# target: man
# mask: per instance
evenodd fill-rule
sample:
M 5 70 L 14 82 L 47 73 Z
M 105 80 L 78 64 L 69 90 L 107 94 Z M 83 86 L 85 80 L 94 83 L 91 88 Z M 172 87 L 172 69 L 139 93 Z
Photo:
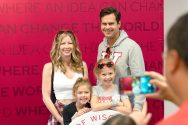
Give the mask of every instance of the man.
M 154 78 L 154 79 L 150 81 L 151 83 L 156 85 L 159 89 L 156 93 L 148 95 L 148 97 L 151 97 L 161 99 L 166 99 L 171 101 L 178 105 L 181 108 L 175 114 L 165 119 L 158 123 L 158 125 L 188 125 L 188 95 L 188 51 L 187 53 L 188 47 L 188 13 L 178 19 L 176 23 L 172 26 L 168 34 L 167 39 L 167 50 L 164 55 L 165 62 L 164 66 L 165 72 L 165 77 L 164 77 L 158 73 L 154 72 L 146 72 L 146 75 L 148 75 Z
M 120 30 L 121 24 L 121 15 L 119 11 L 112 7 L 108 7 L 101 10 L 100 14 L 101 30 L 105 36 L 103 40 L 100 44 L 98 48 L 98 55 L 97 60 L 98 60 L 102 58 L 111 58 L 116 65 L 117 69 L 115 81 L 115 83 L 119 83 L 119 78 L 126 76 L 134 76 L 143 75 L 145 70 L 144 62 L 142 52 L 140 47 L 136 42 L 129 38 L 127 34 L 124 30 Z M 134 105 L 133 111 L 142 111 L 143 104 L 145 101 L 145 97 L 142 95 L 138 95 L 136 96 L 131 96 L 131 100 L 133 107 Z

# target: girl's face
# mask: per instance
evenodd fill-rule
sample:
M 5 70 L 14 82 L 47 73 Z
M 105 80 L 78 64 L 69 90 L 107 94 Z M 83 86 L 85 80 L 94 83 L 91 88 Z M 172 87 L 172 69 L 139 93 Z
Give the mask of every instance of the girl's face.
M 86 103 L 90 101 L 90 95 L 91 93 L 89 87 L 86 85 L 82 85 L 84 86 L 79 86 L 76 92 L 75 91 L 75 95 L 77 103 L 82 104 L 80 105 L 85 105 Z
M 104 85 L 108 85 L 113 84 L 115 77 L 115 72 L 113 68 L 111 68 L 104 66 L 106 67 L 103 67 L 99 73 L 98 78 L 100 82 Z
M 69 36 L 65 36 L 62 40 L 61 42 L 60 49 L 62 56 L 71 56 L 73 49 L 73 43 L 70 37 Z

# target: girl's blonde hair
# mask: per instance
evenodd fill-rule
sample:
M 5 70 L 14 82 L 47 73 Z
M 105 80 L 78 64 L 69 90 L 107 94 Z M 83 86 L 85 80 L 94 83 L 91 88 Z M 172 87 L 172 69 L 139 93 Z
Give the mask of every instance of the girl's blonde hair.
M 74 97 L 76 92 L 80 86 L 87 86 L 90 91 L 90 96 L 91 98 L 92 88 L 91 84 L 89 80 L 85 78 L 78 78 L 75 83 L 73 87 L 73 89 L 72 93 Z
M 114 63 L 113 63 L 111 59 L 107 58 L 102 59 L 98 60 L 99 61 L 95 64 L 94 68 L 94 72 L 96 79 L 103 68 L 104 67 L 112 68 L 114 71 L 115 72 L 116 72 L 116 68 Z M 108 66 L 107 63 L 111 64 Z
M 52 46 L 50 53 L 51 60 L 53 64 L 63 72 L 65 73 L 66 71 L 66 69 L 63 63 L 62 57 L 61 54 L 60 47 L 62 39 L 63 39 L 67 36 L 69 36 L 71 39 L 73 43 L 73 51 L 71 55 L 71 64 L 74 71 L 78 72 L 82 72 L 83 65 L 82 63 L 82 59 L 80 50 L 78 46 L 78 43 L 76 37 L 72 31 L 68 31 L 60 30 L 60 32 L 59 30 L 55 36 Z

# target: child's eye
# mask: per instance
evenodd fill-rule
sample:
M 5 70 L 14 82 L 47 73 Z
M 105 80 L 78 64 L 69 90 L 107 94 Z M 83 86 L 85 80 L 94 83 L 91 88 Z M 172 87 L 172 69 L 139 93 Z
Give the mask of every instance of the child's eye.
M 102 74 L 102 76 L 106 76 L 106 74 Z
M 74 44 L 71 42 L 67 43 L 70 44 Z

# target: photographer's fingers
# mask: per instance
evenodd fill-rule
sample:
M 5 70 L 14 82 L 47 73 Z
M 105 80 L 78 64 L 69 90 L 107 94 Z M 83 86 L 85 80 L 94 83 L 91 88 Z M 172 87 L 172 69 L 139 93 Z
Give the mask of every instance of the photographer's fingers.
M 158 89 L 157 92 L 149 94 L 147 94 L 144 96 L 151 98 L 159 99 L 163 99 L 163 96 L 166 96 L 162 94 L 166 93 L 163 91 L 166 91 L 168 86 L 165 82 L 157 79 L 153 79 L 149 81 L 151 82 L 150 83 L 155 85 L 155 87 L 156 85 Z
M 146 99 L 147 98 L 150 98 L 163 100 L 163 96 L 160 95 L 159 92 L 155 92 L 157 93 L 145 94 Z
M 157 79 L 163 81 L 165 81 L 165 77 L 159 73 L 152 71 L 147 71 L 146 70 L 145 75 L 152 77 L 153 79 Z
M 157 79 L 154 79 L 150 80 L 150 83 L 155 85 L 160 89 L 158 90 L 165 89 L 168 85 L 164 82 L 166 81 L 162 81 Z

